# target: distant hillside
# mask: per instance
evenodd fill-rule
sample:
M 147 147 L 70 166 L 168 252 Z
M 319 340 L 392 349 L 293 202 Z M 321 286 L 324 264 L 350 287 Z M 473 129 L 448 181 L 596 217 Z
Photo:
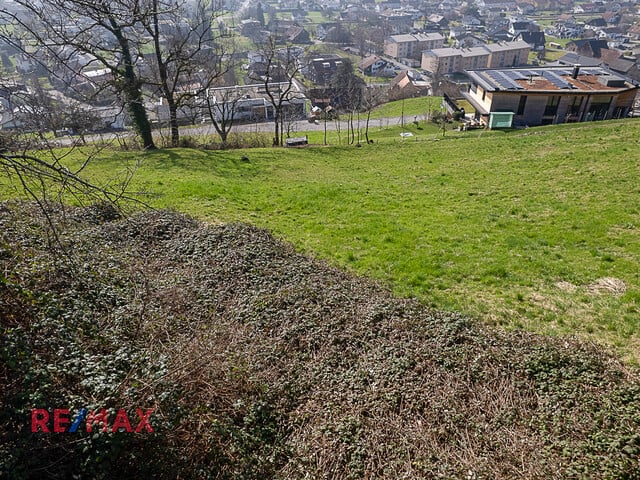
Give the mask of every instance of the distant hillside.
M 124 220 L 105 207 L 66 211 L 65 217 L 51 212 L 60 229 L 57 242 L 39 211 L 26 205 L 2 204 L 0 208 L 0 476 L 11 478 L 320 478 L 343 479 L 378 478 L 544 479 L 555 478 L 637 478 L 640 473 L 640 378 L 636 369 L 621 364 L 599 348 L 568 338 L 552 339 L 521 332 L 508 333 L 481 326 L 459 314 L 431 311 L 417 302 L 395 298 L 385 288 L 299 254 L 264 230 L 241 224 L 209 226 L 175 213 L 153 210 Z M 84 407 L 120 409 L 153 408 L 153 433 L 84 433 L 31 433 L 31 408 L 67 408 L 74 412 Z

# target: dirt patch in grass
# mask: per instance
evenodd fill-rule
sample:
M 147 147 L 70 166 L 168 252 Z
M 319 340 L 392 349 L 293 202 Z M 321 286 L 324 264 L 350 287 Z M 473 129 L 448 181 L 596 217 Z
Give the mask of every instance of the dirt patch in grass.
M 577 289 L 578 287 L 570 282 L 565 281 L 561 281 L 556 283 L 556 287 L 563 291 L 570 293 L 574 293 Z
M 620 279 L 612 277 L 605 277 L 597 279 L 593 282 L 583 286 L 578 286 L 566 281 L 560 281 L 555 284 L 558 289 L 568 293 L 575 293 L 581 289 L 592 295 L 603 295 L 608 294 L 610 295 L 621 296 L 627 291 L 627 287 L 624 281 Z
M 622 295 L 626 292 L 627 288 L 625 282 L 619 279 L 611 277 L 604 277 L 606 278 L 601 278 L 590 284 L 586 286 L 587 291 L 592 294 L 609 294 L 618 296 Z

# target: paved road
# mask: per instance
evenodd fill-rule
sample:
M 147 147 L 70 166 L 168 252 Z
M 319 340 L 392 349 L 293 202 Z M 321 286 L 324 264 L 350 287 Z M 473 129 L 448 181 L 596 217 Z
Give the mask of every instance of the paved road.
M 304 120 L 292 122 L 289 131 L 289 137 L 295 137 L 305 132 L 315 131 L 323 132 L 325 128 L 325 122 L 320 120 L 314 123 Z M 106 133 L 99 135 L 86 135 L 84 139 L 88 142 L 103 141 L 114 141 L 131 142 L 136 135 L 132 130 L 122 132 Z M 261 123 L 246 123 L 234 125 L 231 132 L 264 133 L 270 133 L 274 131 L 274 122 L 263 122 Z M 180 136 L 210 136 L 219 138 L 212 124 L 206 123 L 200 126 L 190 127 L 181 127 Z M 369 123 L 369 131 L 401 125 L 403 120 L 400 116 L 380 119 L 371 119 Z M 56 146 L 69 146 L 80 142 L 80 138 L 67 136 L 55 139 Z M 154 130 L 154 136 L 157 140 L 164 139 L 169 139 L 169 128 Z M 416 118 L 424 122 L 424 115 L 416 116 L 407 115 L 404 119 L 405 124 L 411 124 Z M 338 127 L 338 121 L 326 121 L 326 131 L 335 131 Z M 348 123 L 345 119 L 339 122 L 340 130 L 346 132 L 348 128 Z M 360 122 L 361 132 L 366 128 L 366 116 L 361 115 Z M 354 117 L 354 128 L 358 129 L 358 120 Z M 285 136 L 287 131 L 287 127 L 285 123 Z
M 325 127 L 325 122 L 321 120 L 311 123 L 306 120 L 292 122 L 290 130 L 293 137 L 296 132 L 324 131 Z M 250 123 L 238 124 L 233 126 L 232 132 L 273 132 L 274 128 L 273 122 L 265 122 L 261 123 Z M 212 124 L 207 123 L 201 126 L 181 129 L 181 135 L 217 135 Z M 369 128 L 388 127 L 402 124 L 402 117 L 392 117 L 394 118 L 371 119 L 369 123 Z M 332 120 L 326 122 L 326 130 L 337 130 L 338 126 L 336 121 Z M 347 131 L 348 123 L 345 119 L 339 122 L 341 131 Z M 360 122 L 361 129 L 364 129 L 366 125 L 366 116 L 361 115 Z M 404 123 L 409 123 L 414 120 L 414 116 L 405 116 Z M 357 129 L 357 118 L 354 118 L 354 125 Z M 287 125 L 285 123 L 285 133 L 287 129 Z

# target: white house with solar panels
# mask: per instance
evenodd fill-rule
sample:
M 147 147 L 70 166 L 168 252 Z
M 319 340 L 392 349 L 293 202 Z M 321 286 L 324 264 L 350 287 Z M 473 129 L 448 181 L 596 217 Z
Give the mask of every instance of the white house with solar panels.
M 470 80 L 469 90 L 464 93 L 465 98 L 476 108 L 476 120 L 491 128 L 495 128 L 527 125 L 532 126 L 540 125 L 601 120 L 626 117 L 631 110 L 638 89 L 637 85 L 603 67 L 555 66 L 549 67 L 474 70 L 466 72 Z

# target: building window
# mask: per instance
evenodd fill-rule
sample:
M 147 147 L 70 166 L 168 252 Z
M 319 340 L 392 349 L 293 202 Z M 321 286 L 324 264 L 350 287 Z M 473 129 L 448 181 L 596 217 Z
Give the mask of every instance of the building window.
M 515 114 L 519 115 L 523 115 L 525 110 L 527 100 L 527 96 L 525 95 L 520 97 L 517 113 Z
M 628 109 L 629 108 L 620 106 L 621 107 L 616 107 L 614 111 L 613 118 L 619 119 L 620 118 L 625 118 L 628 113 Z
M 588 113 L 587 112 L 586 120 L 603 120 L 607 118 L 607 113 L 611 104 L 613 97 L 609 96 L 602 97 L 594 97 L 591 102 Z
M 544 113 L 544 116 L 555 116 L 557 112 L 560 99 L 560 96 L 550 96 L 548 98 Z
M 568 114 L 571 115 L 578 115 L 583 101 L 583 97 L 579 96 L 574 96 L 570 102 L 568 108 Z

